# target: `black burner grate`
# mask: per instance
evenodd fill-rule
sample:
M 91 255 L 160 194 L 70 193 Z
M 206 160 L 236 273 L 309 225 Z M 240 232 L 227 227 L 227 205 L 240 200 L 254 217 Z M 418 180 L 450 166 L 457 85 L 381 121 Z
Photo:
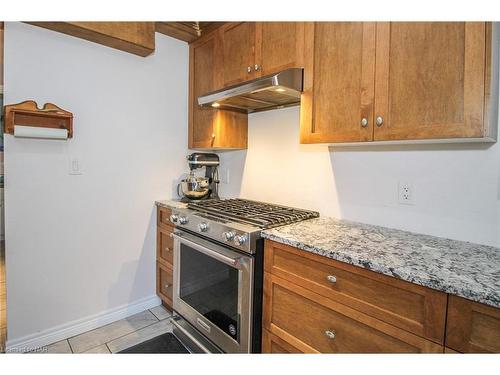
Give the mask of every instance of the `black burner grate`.
M 213 216 L 241 223 L 253 225 L 263 229 L 267 229 L 300 221 L 312 218 L 319 217 L 319 213 L 311 211 L 276 205 L 260 202 L 242 199 L 224 199 L 220 200 L 205 200 L 188 203 L 188 208 L 209 214 Z

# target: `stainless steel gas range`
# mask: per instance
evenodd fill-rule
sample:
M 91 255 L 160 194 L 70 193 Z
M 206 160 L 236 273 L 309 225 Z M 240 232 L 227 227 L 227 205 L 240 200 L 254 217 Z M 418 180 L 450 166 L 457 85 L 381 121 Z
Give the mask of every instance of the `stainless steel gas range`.
M 241 199 L 205 200 L 188 203 L 187 208 L 173 209 L 170 220 L 177 228 L 172 235 L 174 239 L 174 280 L 173 285 L 174 333 L 192 352 L 212 352 L 245 353 L 260 352 L 261 345 L 262 293 L 263 263 L 263 239 L 259 236 L 262 230 L 320 216 L 317 212 Z

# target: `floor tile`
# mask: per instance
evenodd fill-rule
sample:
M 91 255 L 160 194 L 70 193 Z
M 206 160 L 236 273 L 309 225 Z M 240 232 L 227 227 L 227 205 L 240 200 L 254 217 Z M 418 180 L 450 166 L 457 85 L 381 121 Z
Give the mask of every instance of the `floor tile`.
M 172 331 L 172 324 L 169 319 L 166 319 L 149 326 L 112 341 L 107 343 L 107 345 L 113 354 L 123 350 L 160 335 Z
M 109 354 L 111 353 L 105 343 L 94 348 L 88 350 L 83 353 L 84 354 Z
M 71 349 L 67 340 L 64 340 L 51 344 L 47 346 L 41 347 L 33 351 L 27 353 L 30 354 L 70 354 L 72 353 Z
M 156 316 L 157 319 L 162 320 L 163 320 L 171 316 L 172 315 L 170 311 L 166 309 L 163 305 L 159 305 L 149 310 Z
M 157 322 L 159 320 L 148 310 L 142 312 L 121 320 L 71 338 L 68 340 L 74 353 L 81 353 L 88 350 L 140 329 Z

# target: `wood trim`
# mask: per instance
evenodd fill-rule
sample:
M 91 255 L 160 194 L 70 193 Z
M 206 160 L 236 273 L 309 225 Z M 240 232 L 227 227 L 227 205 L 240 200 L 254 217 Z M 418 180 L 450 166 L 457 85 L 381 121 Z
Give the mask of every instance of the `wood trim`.
M 26 23 L 55 31 L 117 49 L 144 57 L 150 55 L 155 49 L 155 22 L 26 22 Z
M 188 43 L 192 43 L 196 41 L 201 37 L 207 35 L 218 28 L 222 26 L 225 22 L 212 22 L 205 27 L 199 30 L 189 26 L 182 22 L 155 22 L 155 31 L 168 36 L 184 41 Z
M 363 25 L 363 35 L 362 70 L 360 102 L 360 122 L 362 118 L 368 119 L 368 124 L 364 130 L 370 135 L 363 141 L 373 141 L 374 121 L 375 82 L 376 50 L 376 22 L 365 22 Z

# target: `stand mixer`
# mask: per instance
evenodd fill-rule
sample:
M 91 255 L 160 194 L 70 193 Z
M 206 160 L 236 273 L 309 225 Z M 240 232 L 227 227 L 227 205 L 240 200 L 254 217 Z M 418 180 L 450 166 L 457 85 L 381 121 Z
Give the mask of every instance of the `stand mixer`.
M 189 176 L 180 182 L 177 187 L 177 191 L 178 195 L 184 197 L 180 200 L 185 201 L 205 199 L 219 199 L 218 193 L 219 173 L 218 175 L 219 158 L 217 154 L 209 153 L 200 153 L 196 152 L 187 156 L 188 163 L 190 170 Z M 205 167 L 205 176 L 203 177 L 195 176 L 195 170 Z

